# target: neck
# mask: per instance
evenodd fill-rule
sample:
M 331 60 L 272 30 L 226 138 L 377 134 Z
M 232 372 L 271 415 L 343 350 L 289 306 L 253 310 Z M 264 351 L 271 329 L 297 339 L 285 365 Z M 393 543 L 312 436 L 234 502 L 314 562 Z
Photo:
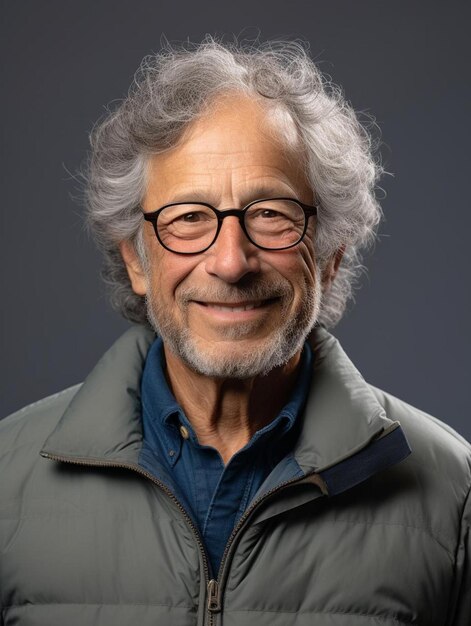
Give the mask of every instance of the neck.
M 255 432 L 259 430 L 274 419 L 289 398 L 297 377 L 300 355 L 300 351 L 283 367 L 273 369 L 268 375 L 243 380 L 212 378 L 202 375 L 188 367 L 182 360 L 164 346 L 167 366 L 167 379 L 174 395 L 193 427 L 201 445 L 207 445 L 217 449 L 226 465 L 234 454 L 248 443 Z

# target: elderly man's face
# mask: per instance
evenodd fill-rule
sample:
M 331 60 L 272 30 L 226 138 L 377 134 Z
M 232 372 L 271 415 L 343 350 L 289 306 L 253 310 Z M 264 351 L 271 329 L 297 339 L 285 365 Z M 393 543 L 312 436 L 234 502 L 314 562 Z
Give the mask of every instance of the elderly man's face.
M 173 253 L 160 246 L 150 223 L 145 224 L 145 238 L 150 266 L 148 276 L 144 273 L 130 247 L 124 244 L 122 248 L 134 290 L 147 298 L 149 317 L 167 348 L 193 369 L 208 376 L 244 378 L 266 373 L 274 367 L 298 358 L 300 349 L 318 314 L 320 299 L 320 277 L 312 241 L 315 217 L 310 219 L 307 234 L 299 245 L 283 251 L 263 251 L 248 241 L 235 216 L 224 219 L 217 241 L 204 253 L 186 256 Z M 292 197 L 312 205 L 313 193 L 302 174 L 295 131 L 279 113 L 269 113 L 247 98 L 238 96 L 220 99 L 215 108 L 191 127 L 178 147 L 152 158 L 143 208 L 149 213 L 169 203 L 196 200 L 207 202 L 220 209 L 241 208 L 254 199 L 272 197 Z

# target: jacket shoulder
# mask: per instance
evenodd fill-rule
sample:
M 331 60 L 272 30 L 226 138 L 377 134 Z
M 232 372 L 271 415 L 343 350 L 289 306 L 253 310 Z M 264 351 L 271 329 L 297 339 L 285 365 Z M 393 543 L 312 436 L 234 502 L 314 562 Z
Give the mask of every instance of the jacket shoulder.
M 81 386 L 81 383 L 73 386 L 24 407 L 0 421 L 0 458 L 10 454 L 20 447 L 27 449 L 33 448 L 39 450 L 47 437 L 54 428 L 75 395 Z
M 388 417 L 395 421 L 399 421 L 412 449 L 411 460 L 422 466 L 425 471 L 439 472 L 459 482 L 471 485 L 471 444 L 451 427 L 439 419 L 376 387 L 370 386 L 377 399 L 384 409 Z

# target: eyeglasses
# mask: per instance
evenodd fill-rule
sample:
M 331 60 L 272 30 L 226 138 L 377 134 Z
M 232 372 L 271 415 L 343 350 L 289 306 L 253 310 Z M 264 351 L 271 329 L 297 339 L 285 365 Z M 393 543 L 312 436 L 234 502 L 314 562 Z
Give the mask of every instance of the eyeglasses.
M 306 233 L 309 217 L 317 215 L 318 205 L 311 206 L 291 198 L 271 198 L 255 200 L 242 209 L 230 209 L 221 211 L 206 203 L 200 202 L 183 202 L 168 204 L 153 212 L 143 214 L 144 219 L 152 223 L 157 239 L 164 248 L 177 254 L 196 254 L 204 252 L 214 244 L 220 232 L 223 220 L 231 215 L 237 217 L 243 231 L 250 242 L 260 249 L 269 250 L 282 250 L 290 248 L 300 243 Z

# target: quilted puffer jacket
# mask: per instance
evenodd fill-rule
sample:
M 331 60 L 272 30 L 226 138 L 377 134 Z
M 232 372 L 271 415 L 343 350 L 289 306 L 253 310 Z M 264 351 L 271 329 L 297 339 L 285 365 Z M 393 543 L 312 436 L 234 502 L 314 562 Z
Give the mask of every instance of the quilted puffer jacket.
M 397 626 L 415 623 L 422 626 L 471 626 L 471 446 L 443 423 L 366 383 L 332 336 L 320 327 L 312 338 L 316 361 L 299 441 L 292 455 L 281 462 L 236 526 L 227 546 L 217 578 L 210 580 L 203 542 L 186 511 L 165 486 L 137 465 L 142 439 L 140 416 L 140 378 L 147 351 L 155 335 L 141 327 L 134 327 L 118 340 L 83 383 L 30 406 L 0 422 L 0 626 L 222 626 Z M 297 463 L 305 475 L 285 482 L 281 480 L 287 463 Z

